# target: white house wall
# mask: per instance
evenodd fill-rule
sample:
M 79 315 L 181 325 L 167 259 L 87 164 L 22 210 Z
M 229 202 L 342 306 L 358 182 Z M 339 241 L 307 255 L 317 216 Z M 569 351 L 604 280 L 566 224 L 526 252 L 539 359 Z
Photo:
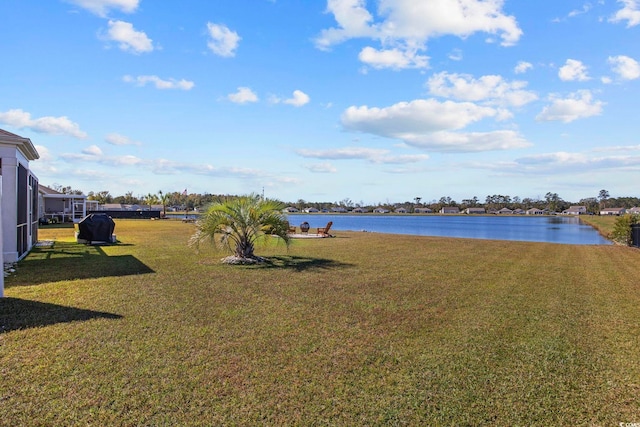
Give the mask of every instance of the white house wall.
M 38 193 L 37 185 L 29 191 L 29 183 L 38 179 L 29 171 L 29 160 L 21 150 L 22 145 L 28 144 L 27 153 L 32 152 L 34 159 L 38 158 L 37 152 L 35 152 L 29 140 L 18 136 L 21 140 L 17 141 L 11 137 L 6 140 L 2 140 L 3 135 L 0 133 L 0 172 L 2 176 L 1 188 L 3 197 L 0 202 L 0 207 L 2 211 L 2 218 L 3 262 L 8 263 L 16 261 L 30 250 L 37 235 L 37 216 L 38 212 L 33 210 L 35 197 L 37 201 Z M 27 196 L 26 205 L 26 234 L 23 241 L 25 244 L 20 251 L 18 245 L 19 241 L 18 230 L 18 195 L 19 191 L 25 192 Z M 18 168 L 21 164 L 26 170 L 26 181 L 23 188 L 18 188 Z
M 3 258 L 5 263 L 14 262 L 18 260 L 17 242 L 17 202 L 16 198 L 17 190 L 17 168 L 18 164 L 14 149 L 13 157 L 9 157 L 1 153 L 2 169 L 2 195 L 1 208 L 3 213 L 2 222 L 3 250 Z

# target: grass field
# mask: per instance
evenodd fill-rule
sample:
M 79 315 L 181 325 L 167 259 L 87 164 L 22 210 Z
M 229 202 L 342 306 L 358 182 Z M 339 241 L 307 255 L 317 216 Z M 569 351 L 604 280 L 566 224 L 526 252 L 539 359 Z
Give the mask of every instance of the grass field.
M 41 228 L 40 239 L 54 241 L 52 246 L 35 248 L 6 281 L 6 298 L 0 301 L 0 425 L 146 425 L 346 425 L 608 425 L 640 421 L 640 250 L 621 246 L 582 246 L 340 232 L 335 238 L 298 240 L 288 249 L 280 245 L 256 251 L 272 260 L 263 266 L 231 266 L 218 263 L 223 255 L 205 247 L 198 253 L 185 245 L 195 226 L 177 221 L 121 221 L 116 222 L 117 246 L 87 246 L 75 244 L 71 228 Z
M 603 215 L 605 216 L 595 215 L 585 215 L 581 216 L 581 220 L 586 223 L 590 225 L 600 232 L 602 236 L 609 238 L 614 229 L 615 222 L 620 217 L 616 216 L 611 216 Z

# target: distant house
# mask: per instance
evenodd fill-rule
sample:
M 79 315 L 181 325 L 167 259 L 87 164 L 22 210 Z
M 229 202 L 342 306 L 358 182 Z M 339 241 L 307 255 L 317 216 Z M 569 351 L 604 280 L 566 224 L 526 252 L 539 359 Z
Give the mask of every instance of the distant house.
M 303 212 L 308 213 L 317 213 L 320 211 L 316 208 L 312 207 L 308 207 L 303 210 Z
M 1 232 L 3 263 L 11 263 L 23 258 L 37 241 L 38 235 L 39 206 L 38 187 L 38 178 L 30 171 L 29 162 L 39 159 L 39 155 L 30 139 L 0 129 L 0 166 L 1 186 Z M 0 297 L 2 294 L 2 288 L 0 288 Z
M 640 207 L 633 207 L 628 210 L 627 213 L 632 214 L 640 214 Z
M 373 213 L 383 214 L 391 212 L 389 210 L 381 207 L 380 207 L 373 209 Z
M 122 205 L 123 204 L 115 203 L 107 203 L 100 206 L 100 210 L 109 211 L 118 210 L 122 210 L 124 209 Z
M 346 208 L 342 207 L 332 207 L 331 210 L 332 212 L 339 213 L 345 213 L 347 212 Z
M 355 208 L 350 212 L 355 213 L 366 213 L 367 211 L 366 209 L 359 207 Z
M 616 216 L 622 215 L 626 212 L 625 208 L 605 208 L 601 210 L 600 211 L 600 215 L 618 215 Z
M 403 213 L 403 214 L 408 212 L 406 208 L 402 207 L 400 207 L 394 210 L 395 213 Z
M 442 207 L 440 211 L 441 214 L 459 214 L 460 212 L 459 207 L 455 206 L 451 206 L 447 207 Z
M 517 208 L 515 209 L 514 209 L 512 213 L 517 215 L 521 215 L 525 214 L 525 211 L 523 209 Z
M 71 222 L 78 223 L 87 215 L 87 196 L 80 194 L 66 194 L 62 193 L 43 185 L 38 185 L 39 209 L 39 219 L 48 221 L 67 222 Z
M 92 211 L 98 211 L 100 208 L 99 202 L 96 200 L 88 200 L 88 199 L 85 201 L 86 205 L 86 210 L 87 212 Z
M 528 215 L 543 215 L 544 213 L 544 211 L 537 208 L 531 208 L 526 211 L 527 216 Z
M 467 214 L 485 214 L 486 212 L 485 208 L 473 207 L 469 208 L 466 208 L 464 212 Z
M 283 211 L 285 213 L 295 213 L 300 211 L 296 208 L 291 206 L 284 208 Z
M 587 212 L 586 206 L 570 206 L 570 208 L 563 211 L 562 213 L 566 215 L 579 215 L 586 214 Z
M 433 211 L 432 209 L 424 207 L 419 207 L 421 208 L 415 208 L 414 211 L 416 213 L 432 213 Z
M 497 214 L 502 215 L 508 214 L 512 214 L 514 213 L 513 210 L 509 209 L 505 207 L 496 212 Z

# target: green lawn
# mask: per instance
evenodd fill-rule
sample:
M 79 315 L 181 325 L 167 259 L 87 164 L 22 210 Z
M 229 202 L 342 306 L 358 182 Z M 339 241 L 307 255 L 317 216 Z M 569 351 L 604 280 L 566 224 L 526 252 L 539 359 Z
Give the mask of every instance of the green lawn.
M 580 217 L 583 222 L 590 225 L 596 229 L 604 236 L 608 238 L 613 231 L 616 220 L 620 217 L 616 216 L 606 215 L 582 215 Z
M 243 267 L 219 264 L 222 255 L 204 247 L 198 254 L 185 245 L 195 226 L 177 221 L 116 221 L 119 245 L 89 246 L 75 244 L 71 228 L 41 228 L 40 240 L 55 240 L 54 246 L 35 248 L 6 281 L 6 298 L 0 301 L 0 425 L 155 425 L 346 425 L 604 425 L 640 421 L 640 250 L 621 246 L 581 246 L 339 232 L 335 238 L 298 240 L 288 249 L 279 245 L 256 252 L 272 258 L 268 265 Z

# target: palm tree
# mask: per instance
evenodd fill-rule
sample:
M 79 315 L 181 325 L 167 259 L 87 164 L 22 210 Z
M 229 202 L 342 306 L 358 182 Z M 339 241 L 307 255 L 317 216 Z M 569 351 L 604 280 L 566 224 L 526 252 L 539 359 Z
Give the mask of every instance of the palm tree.
M 159 203 L 158 202 L 158 196 L 154 194 L 148 193 L 147 195 L 143 197 L 145 204 L 149 205 L 149 208 L 151 208 L 151 205 Z
M 163 218 L 166 218 L 166 206 L 169 200 L 169 196 L 168 194 L 164 194 L 160 189 L 159 194 L 159 200 L 163 207 Z
M 265 259 L 254 255 L 254 249 L 257 243 L 266 243 L 273 235 L 281 238 L 288 247 L 290 240 L 288 233 L 288 223 L 282 211 L 285 207 L 280 201 L 265 199 L 255 193 L 247 196 L 226 199 L 211 205 L 196 224 L 196 231 L 190 240 L 189 244 L 197 248 L 199 244 L 206 240 L 216 244 L 216 237 L 220 236 L 220 244 L 232 252 L 233 256 L 224 259 L 223 262 L 232 263 L 250 263 L 261 262 Z

